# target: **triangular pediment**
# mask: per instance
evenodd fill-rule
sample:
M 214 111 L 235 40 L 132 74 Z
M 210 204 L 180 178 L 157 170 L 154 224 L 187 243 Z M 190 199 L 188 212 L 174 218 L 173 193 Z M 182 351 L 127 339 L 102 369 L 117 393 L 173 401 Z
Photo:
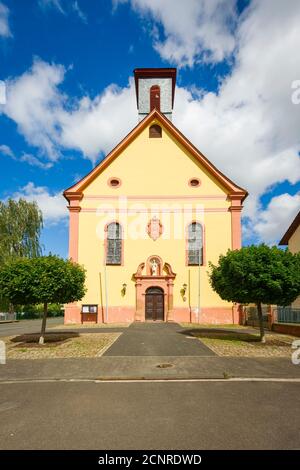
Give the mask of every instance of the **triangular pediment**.
M 242 200 L 247 196 L 247 191 L 238 186 L 216 168 L 190 141 L 173 125 L 171 121 L 155 109 L 145 117 L 95 168 L 83 178 L 75 184 L 64 191 L 64 195 L 68 201 L 75 195 L 80 196 L 85 189 L 126 149 L 152 122 L 159 123 L 186 152 L 193 156 L 196 160 L 214 180 L 218 182 L 230 195 Z

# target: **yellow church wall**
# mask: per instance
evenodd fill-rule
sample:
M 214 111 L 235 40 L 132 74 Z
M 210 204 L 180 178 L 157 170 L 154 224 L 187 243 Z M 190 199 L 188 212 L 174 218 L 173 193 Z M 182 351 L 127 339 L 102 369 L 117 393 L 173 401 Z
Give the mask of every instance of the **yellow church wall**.
M 298 226 L 298 227 L 290 238 L 289 241 L 288 245 L 289 249 L 292 253 L 296 253 L 300 252 L 300 226 Z
M 174 138 L 168 131 L 163 128 L 162 138 L 149 138 L 149 131 L 148 127 L 123 150 L 124 151 L 83 190 L 83 196 L 80 201 L 78 247 L 78 262 L 86 268 L 87 274 L 86 281 L 87 293 L 78 306 L 85 304 L 99 304 L 99 321 L 105 320 L 106 290 L 110 316 L 109 321 L 130 321 L 134 319 L 137 291 L 133 276 L 139 265 L 153 255 L 159 256 L 163 262 L 169 263 L 176 274 L 173 291 L 173 301 L 174 311 L 178 310 L 178 316 L 173 318 L 188 320 L 187 312 L 196 310 L 198 305 L 199 281 L 199 267 L 186 265 L 186 226 L 193 221 L 199 221 L 204 226 L 204 257 L 205 265 L 200 267 L 200 318 L 203 313 L 203 322 L 208 321 L 217 322 L 219 317 L 223 322 L 232 322 L 232 304 L 222 300 L 210 287 L 207 273 L 209 261 L 216 263 L 220 254 L 225 254 L 232 245 L 232 222 L 227 190 L 179 143 Z M 104 229 L 106 224 L 113 221 L 119 221 L 124 230 L 123 253 L 123 266 L 104 266 Z M 157 215 L 164 228 L 162 235 L 155 241 L 150 238 L 146 230 L 147 225 L 153 215 Z M 122 186 L 115 188 L 109 186 L 108 182 L 111 177 L 120 178 Z M 188 183 L 191 178 L 199 178 L 202 184 L 198 187 L 191 187 Z M 139 228 L 141 237 L 136 239 L 132 234 L 133 227 Z M 188 286 L 185 296 L 181 293 L 184 283 Z M 125 296 L 122 292 L 123 284 L 127 284 Z M 219 310 L 223 312 L 221 317 L 215 312 Z M 180 229 L 174 237 L 175 229 Z
M 153 255 L 159 256 L 163 261 L 171 264 L 173 270 L 176 274 L 174 285 L 174 307 L 185 308 L 197 308 L 198 303 L 199 270 L 198 266 L 186 266 L 186 240 L 184 236 L 181 240 L 165 239 L 161 236 L 158 240 L 154 241 L 145 233 L 145 239 L 133 240 L 129 237 L 124 240 L 124 266 L 106 266 L 106 277 L 104 262 L 104 240 L 98 237 L 95 228 L 99 223 L 99 217 L 94 213 L 81 212 L 80 216 L 79 231 L 79 256 L 78 261 L 87 268 L 87 283 L 88 291 L 81 304 L 98 304 L 104 308 L 106 304 L 105 290 L 105 278 L 107 283 L 108 303 L 109 307 L 128 307 L 135 308 L 136 294 L 135 282 L 132 277 L 141 262 L 146 262 L 147 258 Z M 200 220 L 205 226 L 205 265 L 200 267 L 200 307 L 227 307 L 231 305 L 221 300 L 219 296 L 211 289 L 208 279 L 208 261 L 217 262 L 219 254 L 225 254 L 231 243 L 230 226 L 230 214 L 226 212 L 204 214 Z M 188 285 L 185 302 L 181 293 L 183 283 Z M 127 283 L 126 294 L 122 296 L 122 285 Z M 135 217 L 128 216 L 129 226 Z M 222 228 L 222 235 L 220 238 L 220 228 Z M 189 221 L 196 220 L 192 216 Z M 174 213 L 169 218 L 174 219 Z M 122 221 L 117 217 L 117 221 Z
M 226 196 L 226 192 L 220 185 L 199 163 L 195 158 L 191 155 L 163 128 L 162 138 L 155 138 L 149 139 L 149 129 L 147 128 L 108 166 L 84 191 L 84 196 L 93 196 L 97 195 L 110 196 L 122 195 L 131 196 L 148 195 L 146 196 L 161 195 L 167 196 L 176 195 L 194 196 L 201 195 L 213 195 Z M 110 177 L 120 177 L 123 184 L 118 188 L 112 188 L 106 183 Z M 196 176 L 201 177 L 201 186 L 197 188 L 189 187 L 188 180 Z

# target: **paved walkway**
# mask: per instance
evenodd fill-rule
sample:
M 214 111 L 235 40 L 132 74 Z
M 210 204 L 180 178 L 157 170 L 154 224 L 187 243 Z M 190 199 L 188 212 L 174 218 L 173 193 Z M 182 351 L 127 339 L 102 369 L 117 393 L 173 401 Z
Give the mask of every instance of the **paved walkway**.
M 215 354 L 199 340 L 185 334 L 186 329 L 175 323 L 133 323 L 126 329 L 124 329 L 123 333 L 111 347 L 105 352 L 104 356 L 177 356 L 214 356 Z
M 184 357 L 168 356 L 129 356 L 125 357 L 107 356 L 96 358 L 72 358 L 24 360 L 12 359 L 8 360 L 6 365 L 0 365 L 0 381 L 31 380 L 70 380 L 79 379 L 102 380 L 167 379 L 224 379 L 228 377 L 237 378 L 265 378 L 300 379 L 300 365 L 296 366 L 287 358 L 260 358 L 205 356 Z M 164 368 L 157 367 L 162 364 L 169 364 L 172 366 Z
M 126 328 L 108 328 L 80 330 L 85 333 L 89 331 L 105 333 L 113 331 L 119 331 L 123 333 L 102 356 L 93 358 L 44 359 L 26 360 L 12 359 L 8 360 L 6 365 L 0 365 L 0 382 L 20 380 L 43 380 L 98 379 L 103 380 L 120 379 L 125 380 L 140 379 L 225 379 L 229 377 L 238 378 L 265 378 L 300 379 L 300 365 L 293 365 L 290 358 L 219 357 L 197 339 L 189 339 L 189 330 L 174 323 L 135 323 Z

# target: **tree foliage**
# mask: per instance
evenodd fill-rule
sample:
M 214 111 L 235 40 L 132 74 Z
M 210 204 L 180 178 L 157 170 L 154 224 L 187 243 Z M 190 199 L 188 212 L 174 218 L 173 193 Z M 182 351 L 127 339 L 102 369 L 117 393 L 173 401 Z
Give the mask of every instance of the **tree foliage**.
M 13 303 L 22 305 L 44 303 L 66 303 L 76 301 L 81 299 L 85 292 L 84 284 L 85 278 L 85 271 L 81 266 L 69 260 L 65 260 L 55 256 L 48 256 L 29 259 L 30 258 L 16 258 L 5 264 L 0 270 L 0 287 L 3 298 L 8 300 Z
M 229 251 L 226 256 L 220 255 L 218 267 L 210 263 L 211 272 L 210 275 L 210 281 L 213 288 L 220 295 L 222 299 L 240 303 L 258 303 L 269 304 L 288 305 L 292 303 L 300 293 L 300 255 L 292 253 L 286 250 L 282 250 L 275 247 L 271 248 L 263 244 L 258 246 L 254 246 L 244 247 L 239 250 Z
M 287 250 L 282 250 L 275 247 L 271 248 L 263 244 L 260 245 L 244 247 L 239 250 L 228 251 L 226 256 L 220 255 L 218 265 L 214 265 L 210 262 L 210 282 L 213 289 L 225 300 L 244 304 L 255 303 L 258 308 L 260 323 L 262 324 L 261 304 L 267 304 L 288 305 L 292 303 L 300 293 L 300 254 L 293 254 Z M 262 325 L 260 325 L 262 337 L 263 333 Z
M 41 255 L 41 247 L 39 241 L 41 230 L 43 226 L 43 218 L 40 210 L 35 202 L 29 202 L 23 199 L 16 201 L 9 198 L 7 202 L 0 202 L 0 264 L 14 257 L 36 257 Z
M 3 265 L 0 270 L 0 290 L 2 298 L 7 300 L 12 303 L 24 305 L 44 303 L 44 314 L 41 335 L 42 340 L 45 333 L 48 303 L 67 303 L 80 300 L 85 295 L 85 270 L 80 265 L 69 260 L 64 260 L 56 256 L 49 256 L 34 258 L 19 258 L 13 259 Z

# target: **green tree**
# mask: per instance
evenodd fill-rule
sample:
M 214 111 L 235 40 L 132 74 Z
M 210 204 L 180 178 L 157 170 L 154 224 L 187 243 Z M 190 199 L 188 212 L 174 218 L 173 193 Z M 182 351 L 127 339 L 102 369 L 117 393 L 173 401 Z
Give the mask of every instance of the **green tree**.
M 15 304 L 20 304 L 25 305 L 43 303 L 44 307 L 43 317 L 41 331 L 40 344 L 44 343 L 48 307 L 48 303 L 67 303 L 81 300 L 85 293 L 85 271 L 80 265 L 69 260 L 64 260 L 56 256 L 49 256 L 34 258 L 16 258 L 4 264 L 0 270 L 0 289 L 2 297 Z
M 14 257 L 36 257 L 41 255 L 41 248 L 39 240 L 40 235 L 43 224 L 43 218 L 40 210 L 35 202 L 29 202 L 23 199 L 16 201 L 12 199 L 8 199 L 5 203 L 0 201 L 0 264 Z
M 246 304 L 251 303 L 255 303 L 257 307 L 260 329 L 260 337 L 262 342 L 265 342 L 262 312 L 262 304 L 290 305 L 300 293 L 300 254 L 293 254 L 287 250 L 282 250 L 275 247 L 271 248 L 263 244 L 260 245 L 244 247 L 239 250 L 228 251 L 226 256 L 220 255 L 218 265 L 210 264 L 210 282 L 213 289 L 219 294 L 221 298 L 228 301 Z

